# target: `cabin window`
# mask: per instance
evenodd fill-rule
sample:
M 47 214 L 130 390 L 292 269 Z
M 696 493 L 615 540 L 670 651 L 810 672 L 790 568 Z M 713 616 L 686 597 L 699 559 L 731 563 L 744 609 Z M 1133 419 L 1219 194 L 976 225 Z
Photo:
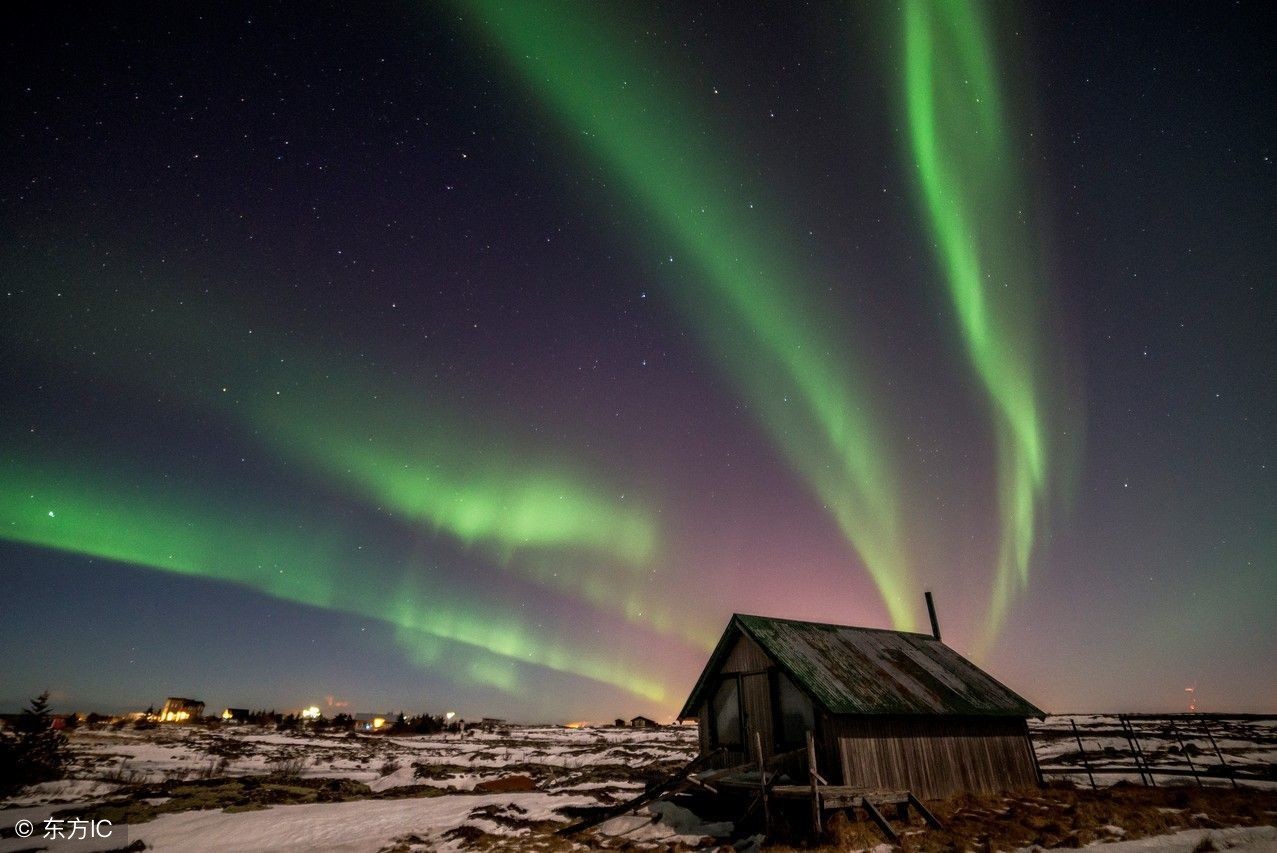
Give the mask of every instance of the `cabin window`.
M 786 674 L 777 671 L 776 690 L 777 726 L 780 743 L 787 746 L 795 746 L 805 744 L 806 732 L 814 730 L 814 714 L 812 704 L 808 696 L 799 689 Z
M 741 746 L 741 715 L 738 677 L 732 674 L 721 681 L 711 700 L 711 712 L 713 741 L 716 746 Z

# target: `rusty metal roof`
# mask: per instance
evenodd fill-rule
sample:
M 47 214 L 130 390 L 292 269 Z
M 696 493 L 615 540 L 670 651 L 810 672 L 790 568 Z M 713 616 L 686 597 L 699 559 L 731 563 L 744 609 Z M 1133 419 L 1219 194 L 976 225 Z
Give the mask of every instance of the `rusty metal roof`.
M 931 635 L 879 629 L 845 626 L 735 614 L 679 716 L 695 717 L 712 678 L 740 632 L 751 638 L 797 684 L 831 713 L 857 715 L 938 715 L 1044 717 L 1044 713 Z

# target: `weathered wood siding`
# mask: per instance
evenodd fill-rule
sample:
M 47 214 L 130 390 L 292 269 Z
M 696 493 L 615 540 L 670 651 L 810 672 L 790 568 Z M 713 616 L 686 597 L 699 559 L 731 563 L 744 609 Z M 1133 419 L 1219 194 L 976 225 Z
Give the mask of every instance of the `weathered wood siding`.
M 749 672 L 759 671 L 775 665 L 767 654 L 753 641 L 741 633 L 718 673 Z
M 742 679 L 742 694 L 744 710 L 743 726 L 746 742 L 746 752 L 750 760 L 757 760 L 758 756 L 755 744 L 755 732 L 760 736 L 763 757 L 774 754 L 774 725 L 772 707 L 771 682 L 767 672 L 744 675 Z
M 740 635 L 718 671 L 711 676 L 716 683 L 720 675 L 736 673 L 756 673 L 742 676 L 742 702 L 744 714 L 742 720 L 746 749 L 741 751 L 733 750 L 715 762 L 716 766 L 726 767 L 757 760 L 753 744 L 754 732 L 758 731 L 762 735 L 764 756 L 774 752 L 774 728 L 770 682 L 764 671 L 775 665 L 760 647 L 746 636 Z M 698 724 L 699 744 L 702 754 L 712 750 L 710 735 L 710 715 L 707 705 L 702 705 L 698 710 Z
M 1024 719 L 1014 718 L 953 718 L 945 717 L 887 718 L 839 716 L 826 719 L 832 741 L 837 744 L 843 784 L 886 790 L 909 790 L 921 798 L 932 799 L 951 796 L 960 792 L 988 792 L 1033 787 L 1039 780 Z

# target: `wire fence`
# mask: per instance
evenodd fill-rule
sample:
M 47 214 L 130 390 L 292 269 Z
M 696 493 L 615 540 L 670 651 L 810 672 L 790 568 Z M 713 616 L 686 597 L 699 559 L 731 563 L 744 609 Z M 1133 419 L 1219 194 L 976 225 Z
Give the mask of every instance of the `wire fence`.
M 1257 785 L 1266 787 L 1277 782 L 1277 716 L 1207 714 L 1123 715 L 1054 715 L 1030 727 L 1035 750 L 1044 778 L 1065 778 L 1097 788 L 1121 780 L 1144 784 Z

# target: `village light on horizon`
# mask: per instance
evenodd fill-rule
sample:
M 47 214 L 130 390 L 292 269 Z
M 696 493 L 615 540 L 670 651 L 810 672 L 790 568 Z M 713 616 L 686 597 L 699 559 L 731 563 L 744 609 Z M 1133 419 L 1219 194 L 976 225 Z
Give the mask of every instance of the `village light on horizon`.
M 320 709 L 316 706 L 312 705 L 301 712 L 301 717 L 305 719 L 318 719 L 320 716 Z

